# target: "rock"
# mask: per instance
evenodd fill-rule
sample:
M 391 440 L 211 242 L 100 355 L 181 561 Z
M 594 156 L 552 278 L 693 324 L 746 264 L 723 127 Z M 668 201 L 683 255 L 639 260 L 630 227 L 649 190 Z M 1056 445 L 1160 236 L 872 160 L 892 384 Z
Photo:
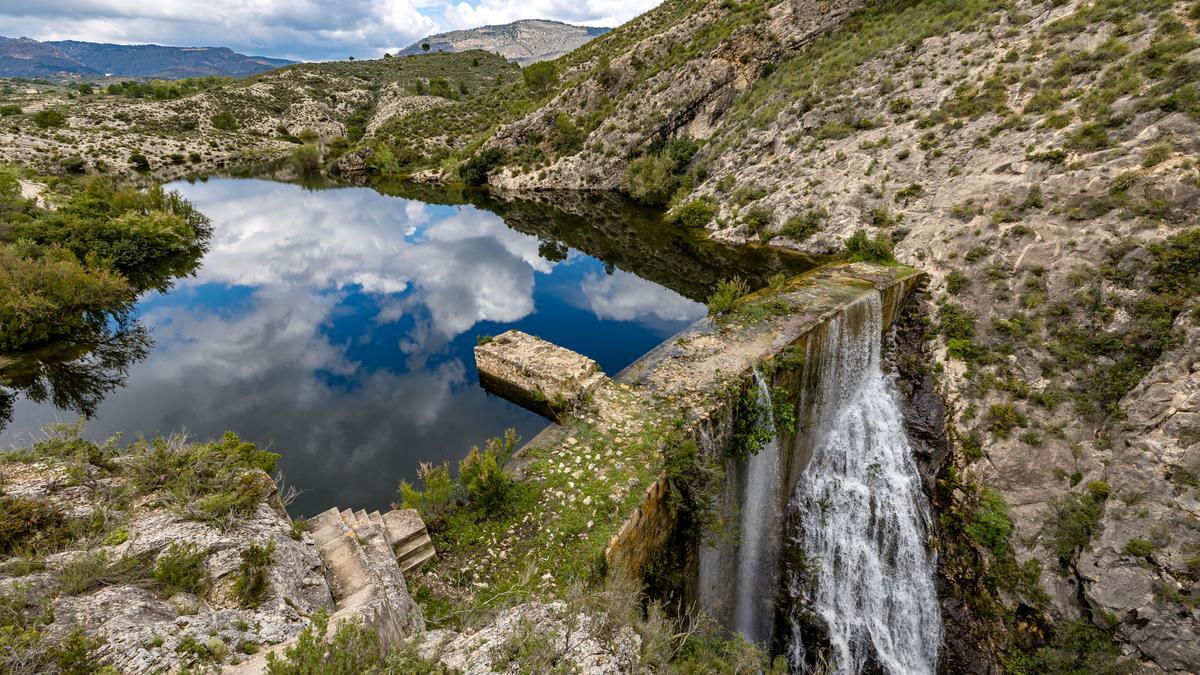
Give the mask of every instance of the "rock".
M 488 625 L 476 631 L 432 630 L 418 637 L 418 650 L 423 658 L 434 659 L 467 675 L 483 675 L 495 672 L 509 673 L 544 672 L 556 661 L 559 668 L 587 675 L 616 675 L 635 672 L 639 663 L 640 637 L 630 626 L 606 626 L 604 618 L 581 613 L 571 615 L 563 602 L 543 603 L 531 602 L 503 611 Z M 518 651 L 524 652 L 525 662 L 517 658 Z

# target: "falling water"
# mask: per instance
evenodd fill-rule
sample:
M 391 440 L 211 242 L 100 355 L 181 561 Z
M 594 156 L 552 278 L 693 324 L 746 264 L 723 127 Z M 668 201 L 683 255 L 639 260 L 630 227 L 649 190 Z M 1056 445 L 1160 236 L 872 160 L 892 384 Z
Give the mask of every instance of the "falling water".
M 941 636 L 941 624 L 933 578 L 934 558 L 926 549 L 929 510 L 911 454 L 894 388 L 880 368 L 882 306 L 878 294 L 848 307 L 840 318 L 829 323 L 827 337 L 816 354 L 821 370 L 816 404 L 812 459 L 796 488 L 791 506 L 802 517 L 797 542 L 811 562 L 805 578 L 791 574 L 790 588 L 827 627 L 830 644 L 830 672 L 859 674 L 872 662 L 889 674 L 934 673 Z M 803 670 L 804 637 L 796 629 L 788 652 L 794 668 Z
M 769 386 L 759 371 L 754 370 L 758 392 L 755 406 L 758 412 L 758 424 L 766 426 L 771 438 L 766 445 L 748 459 L 740 530 L 742 537 L 739 551 L 737 589 L 734 618 L 736 630 L 751 642 L 761 643 L 770 641 L 776 583 L 777 557 L 780 540 L 778 533 L 782 515 L 780 505 L 780 472 L 779 441 L 773 418 L 773 405 Z

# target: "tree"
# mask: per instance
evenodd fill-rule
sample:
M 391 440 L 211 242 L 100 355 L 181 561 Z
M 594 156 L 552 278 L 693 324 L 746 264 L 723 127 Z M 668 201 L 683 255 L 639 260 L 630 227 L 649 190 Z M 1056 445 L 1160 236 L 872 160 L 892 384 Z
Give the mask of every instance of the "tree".
M 545 61 L 532 64 L 524 69 L 522 73 L 525 84 L 532 90 L 539 93 L 544 93 L 558 81 L 557 68 L 553 62 Z
M 424 51 L 428 52 L 429 51 L 431 47 L 429 43 L 424 41 L 421 45 L 421 49 Z
M 45 109 L 37 112 L 34 116 L 34 122 L 40 128 L 61 127 L 66 125 L 66 118 L 60 111 L 49 109 Z

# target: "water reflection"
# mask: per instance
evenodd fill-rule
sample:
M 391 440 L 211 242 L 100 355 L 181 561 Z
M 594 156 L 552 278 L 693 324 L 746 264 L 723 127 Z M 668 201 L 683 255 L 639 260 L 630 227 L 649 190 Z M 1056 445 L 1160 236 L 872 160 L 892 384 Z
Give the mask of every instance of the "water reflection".
M 706 312 L 694 299 L 699 271 L 685 271 L 685 295 L 643 277 L 672 277 L 655 262 L 680 258 L 680 251 L 610 257 L 608 263 L 580 252 L 571 238 L 559 236 L 553 224 L 573 217 L 544 205 L 526 205 L 504 217 L 527 224 L 518 230 L 495 212 L 469 205 L 398 198 L 360 187 L 311 191 L 292 185 L 256 180 L 214 180 L 173 186 L 213 220 L 214 233 L 201 269 L 166 292 L 146 296 L 137 307 L 140 323 L 152 331 L 155 345 L 145 360 L 131 365 L 123 388 L 115 381 L 96 391 L 90 436 L 148 434 L 183 429 L 202 439 L 231 430 L 283 453 L 281 467 L 290 483 L 306 489 L 293 510 L 309 515 L 333 505 L 383 509 L 394 496 L 398 479 L 413 477 L 418 460 L 457 460 L 467 448 L 511 425 L 529 438 L 545 421 L 479 389 L 471 353 L 477 335 L 518 328 L 587 354 L 613 373 Z M 63 415 L 59 398 L 26 394 L 11 404 L 12 425 L 0 434 L 0 446 L 23 444 L 38 427 Z

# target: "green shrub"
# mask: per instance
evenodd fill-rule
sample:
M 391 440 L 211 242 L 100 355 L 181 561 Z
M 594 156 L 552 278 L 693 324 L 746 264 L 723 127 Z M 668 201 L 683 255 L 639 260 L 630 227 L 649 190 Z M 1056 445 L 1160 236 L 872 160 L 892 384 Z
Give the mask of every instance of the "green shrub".
M 81 594 L 102 586 L 129 584 L 141 584 L 149 581 L 152 575 L 150 562 L 153 552 L 148 552 L 136 555 L 124 555 L 114 559 L 104 552 L 91 551 L 78 556 L 62 567 L 58 574 L 59 588 L 62 593 L 68 595 Z
M 490 438 L 482 451 L 477 447 L 472 447 L 467 456 L 459 464 L 459 478 L 467 491 L 468 498 L 473 507 L 480 509 L 489 517 L 496 517 L 508 512 L 510 505 L 510 498 L 516 486 L 514 479 L 508 474 L 504 472 L 503 468 L 516 448 L 519 437 L 514 429 L 509 428 L 502 438 L 496 437 Z
M 315 173 L 320 171 L 321 167 L 321 153 L 319 148 L 315 145 L 306 143 L 298 146 L 292 150 L 290 158 L 292 164 L 296 170 L 302 173 Z
M 208 552 L 190 543 L 172 543 L 165 553 L 160 555 L 153 572 L 153 577 L 162 587 L 164 594 L 169 597 L 179 592 L 183 592 L 201 595 L 208 585 L 208 575 L 204 564 Z
M 0 117 L 6 117 L 21 114 L 23 109 L 18 105 L 8 104 L 10 105 L 0 105 Z
M 553 61 L 540 61 L 524 68 L 522 72 L 522 78 L 528 88 L 538 94 L 544 94 L 558 82 L 557 67 Z
M 416 509 L 430 526 L 434 527 L 448 515 L 453 502 L 454 484 L 447 464 L 436 466 L 423 462 L 418 466 L 418 478 L 422 481 L 424 489 L 419 490 L 406 481 L 400 481 L 399 488 L 403 508 Z
M 1019 427 L 1025 428 L 1028 424 L 1028 419 L 1010 403 L 998 403 L 990 405 L 986 414 L 986 420 L 989 430 L 998 438 L 1008 438 L 1014 428 Z
M 259 449 L 255 444 L 243 441 L 231 432 L 226 432 L 219 441 L 187 445 L 181 437 L 156 438 L 151 441 L 141 439 L 131 446 L 127 465 L 132 484 L 141 492 L 161 491 L 174 510 L 187 518 L 227 526 L 251 513 L 259 503 L 275 490 L 271 476 L 280 455 Z
M 739 299 L 749 292 L 749 285 L 745 280 L 736 277 L 731 279 L 725 279 L 718 282 L 716 287 L 707 300 L 708 315 L 713 321 L 731 311 Z
M 1156 551 L 1158 547 L 1148 540 L 1139 538 L 1133 538 L 1128 541 L 1124 548 L 1124 552 L 1129 555 L 1136 557 L 1147 557 L 1151 555 Z
M 38 550 L 42 549 L 55 550 L 69 540 L 66 518 L 54 505 L 46 501 L 13 496 L 0 496 L 0 555 L 7 556 L 25 549 Z
M 103 334 L 111 320 L 118 320 L 123 317 L 132 298 L 132 292 L 127 282 L 117 273 L 92 262 L 84 264 L 69 250 L 56 246 L 41 250 L 36 257 L 27 257 L 17 245 L 0 243 L 0 351 L 17 350 L 60 338 Z
M 703 227 L 709 223 L 715 215 L 716 209 L 704 199 L 696 199 L 683 204 L 672 211 L 669 217 L 671 221 L 689 228 L 696 228 Z
M 273 652 L 267 655 L 267 674 L 272 675 L 356 675 L 364 673 L 397 674 L 420 673 L 428 675 L 450 675 L 451 671 L 435 660 L 427 660 L 418 655 L 414 646 L 406 643 L 387 651 L 382 648 L 375 631 L 365 627 L 361 621 L 343 621 L 330 636 L 328 614 L 323 610 L 318 610 L 312 617 L 311 623 L 301 632 L 295 643 L 283 649 L 282 654 Z
M 262 604 L 267 598 L 270 590 L 267 576 L 276 546 L 273 539 L 264 546 L 254 542 L 241 551 L 239 565 L 232 590 L 234 598 L 242 608 L 255 608 Z
M 505 156 L 503 152 L 496 148 L 489 148 L 479 152 L 459 165 L 458 172 L 460 179 L 466 184 L 472 186 L 478 186 L 486 184 L 491 171 L 497 166 L 504 162 Z
M 213 127 L 219 130 L 232 131 L 238 129 L 238 122 L 236 117 L 230 111 L 221 111 L 210 118 L 210 122 Z
M 1090 494 L 1071 493 L 1061 499 L 1052 499 L 1045 523 L 1050 548 L 1062 562 L 1069 562 L 1080 548 L 1086 546 L 1098 529 L 1103 515 L 1103 503 Z
M 952 270 L 946 277 L 947 292 L 952 295 L 956 295 L 970 283 L 970 279 L 958 270 Z
M 51 109 L 45 109 L 34 114 L 33 119 L 36 125 L 40 128 L 56 128 L 65 126 L 67 122 L 67 118 L 61 112 Z
M 773 214 L 771 210 L 762 206 L 756 205 L 747 209 L 744 213 L 742 217 L 748 232 L 751 236 L 758 237 L 763 235 L 771 223 L 773 218 Z
M 649 154 L 632 160 L 627 167 L 624 178 L 625 189 L 634 200 L 648 205 L 659 205 L 667 203 L 679 186 L 679 179 L 675 172 L 676 168 L 675 162 L 671 158 L 661 154 Z
M 845 242 L 845 256 L 852 261 L 867 261 L 888 263 L 895 261 L 892 249 L 891 237 L 885 232 L 878 232 L 872 241 L 864 230 L 858 230 Z
M 889 102 L 889 110 L 894 114 L 903 114 L 909 112 L 913 105 L 913 101 L 909 98 L 899 98 L 893 99 Z
M 149 160 L 142 152 L 134 152 L 129 156 L 128 160 L 134 170 L 140 173 L 145 173 L 150 171 L 151 167 Z
M 1137 662 L 1125 657 L 1121 648 L 1110 636 L 1086 619 L 1056 624 L 1053 638 L 1048 645 L 1038 650 L 1032 660 L 1029 673 L 1051 673 L 1065 675 L 1126 675 L 1140 671 Z
M 1006 502 L 998 491 L 987 488 L 983 493 L 971 520 L 965 527 L 966 533 L 976 542 L 996 555 L 1002 554 L 1013 528 Z
M 791 216 L 785 223 L 780 233 L 799 242 L 805 241 L 821 229 L 820 228 L 829 217 L 828 211 L 823 207 L 815 207 L 807 210 L 799 214 Z

